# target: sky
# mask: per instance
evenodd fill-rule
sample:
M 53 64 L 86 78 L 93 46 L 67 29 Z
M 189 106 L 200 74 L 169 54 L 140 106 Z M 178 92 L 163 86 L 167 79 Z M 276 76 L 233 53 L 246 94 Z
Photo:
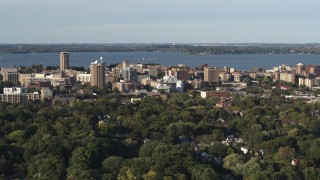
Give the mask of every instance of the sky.
M 216 0 L 0 0 L 0 43 L 320 43 L 320 0 Z

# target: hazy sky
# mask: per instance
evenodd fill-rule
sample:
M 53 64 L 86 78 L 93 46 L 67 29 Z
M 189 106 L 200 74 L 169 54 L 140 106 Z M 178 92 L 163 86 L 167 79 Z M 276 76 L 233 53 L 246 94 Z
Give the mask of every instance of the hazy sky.
M 320 43 L 320 0 L 0 0 L 0 43 L 309 43 L 313 42 Z

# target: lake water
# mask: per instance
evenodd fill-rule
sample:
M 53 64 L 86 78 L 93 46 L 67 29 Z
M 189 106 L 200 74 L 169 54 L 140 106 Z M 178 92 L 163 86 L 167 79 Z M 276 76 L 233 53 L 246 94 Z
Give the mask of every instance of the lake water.
M 320 55 L 308 55 L 304 54 L 298 55 L 299 54 L 285 55 L 262 54 L 244 55 L 191 55 L 175 52 L 69 52 L 70 66 L 80 66 L 89 67 L 90 63 L 99 58 L 102 57 L 106 64 L 111 64 L 120 63 L 124 60 L 128 60 L 132 64 L 136 64 L 138 59 L 147 58 L 145 59 L 153 58 L 157 58 L 155 59 L 144 62 L 149 63 L 156 63 L 167 66 L 171 65 L 184 64 L 191 67 L 195 67 L 203 64 L 207 64 L 210 66 L 222 67 L 226 65 L 243 70 L 249 70 L 254 67 L 261 67 L 265 69 L 269 69 L 282 64 L 295 65 L 299 63 L 308 64 L 320 64 Z M 53 65 L 59 65 L 59 53 L 31 53 L 27 54 L 0 54 L 0 67 L 27 66 L 34 64 L 43 64 L 44 66 Z

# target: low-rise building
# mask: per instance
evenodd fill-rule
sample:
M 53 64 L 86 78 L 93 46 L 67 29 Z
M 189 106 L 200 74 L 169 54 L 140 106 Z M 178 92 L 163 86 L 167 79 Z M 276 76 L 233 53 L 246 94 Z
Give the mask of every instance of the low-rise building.
M 45 100 L 44 99 L 53 97 L 53 91 L 49 88 L 42 88 L 41 91 L 41 95 L 40 93 L 41 100 Z
M 220 80 L 224 82 L 229 81 L 231 78 L 231 74 L 226 72 L 220 72 L 219 75 Z
M 242 82 L 243 78 L 243 74 L 240 72 L 236 72 L 232 73 L 232 75 L 234 82 Z
M 225 91 L 201 91 L 200 94 L 202 98 L 213 97 L 217 97 L 230 98 L 231 96 L 231 92 Z
M 0 94 L 0 101 L 2 102 L 6 102 L 14 104 L 17 103 L 26 103 L 28 100 L 28 96 L 24 94 Z
M 190 80 L 189 83 L 191 84 L 194 89 L 199 89 L 207 87 L 207 82 L 203 80 L 199 79 L 193 79 L 195 80 Z
M 172 84 L 170 83 L 174 84 L 172 83 L 177 83 L 178 79 L 176 76 L 164 76 L 163 78 L 163 82 L 166 83 Z
M 3 82 L 4 81 L 8 81 L 13 83 L 14 84 L 18 84 L 19 80 L 19 76 L 18 69 L 17 67 L 1 67 L 1 73 Z
M 152 80 L 149 78 L 142 78 L 141 81 L 141 85 L 151 85 Z
M 27 93 L 26 96 L 27 94 L 27 99 L 31 101 L 41 100 L 40 99 L 40 94 L 38 92 L 35 92 L 31 93 Z
M 91 74 L 77 74 L 76 78 L 78 79 L 76 80 L 82 84 L 86 83 L 90 83 L 91 81 Z
M 50 75 L 42 73 L 24 74 L 20 74 L 20 81 L 21 85 L 26 86 L 37 86 L 39 82 L 50 82 L 52 86 L 67 86 L 74 85 L 76 82 L 76 77 L 71 76 L 67 77 L 63 77 L 61 72 L 54 74 L 50 74 Z
M 219 100 L 216 104 L 216 107 L 219 107 L 227 110 L 231 110 L 230 109 L 233 105 L 233 99 L 231 98 L 227 98 L 221 97 L 220 102 Z
M 9 88 L 4 88 L 4 94 L 0 94 L 0 100 L 1 102 L 16 103 L 25 103 L 29 100 L 33 101 L 41 99 L 40 98 L 40 96 L 38 92 L 30 93 L 29 94 L 27 88 L 23 87 L 11 87 Z
M 176 87 L 176 91 L 180 92 L 184 92 L 184 82 L 180 80 L 178 82 L 177 80 Z
M 166 84 L 160 84 L 156 86 L 157 90 L 160 91 L 165 91 L 166 93 L 170 92 L 170 86 Z
M 112 87 L 113 92 L 116 88 L 117 89 L 121 92 L 126 92 L 131 91 L 135 89 L 134 84 L 135 83 L 127 82 L 117 82 L 115 83 L 114 84 L 113 82 Z
M 137 98 L 131 98 L 131 103 L 139 102 L 143 99 L 139 97 Z

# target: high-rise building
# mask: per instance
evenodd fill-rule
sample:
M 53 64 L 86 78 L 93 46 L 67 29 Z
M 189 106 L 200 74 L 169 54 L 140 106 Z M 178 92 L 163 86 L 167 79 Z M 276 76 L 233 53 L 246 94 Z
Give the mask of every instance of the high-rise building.
M 286 72 L 281 72 L 280 75 L 280 80 L 283 81 L 289 82 L 293 84 L 295 84 L 295 79 L 296 81 L 295 76 L 296 74 L 293 72 L 288 71 Z
M 230 67 L 226 66 L 224 66 L 224 72 L 229 73 L 230 73 Z
M 185 68 L 181 68 L 179 69 L 175 72 L 175 73 L 178 80 L 188 80 L 188 70 Z
M 100 62 L 97 60 L 91 63 L 90 67 L 91 81 L 91 86 L 95 86 L 99 88 L 104 86 L 105 84 L 105 63 L 103 63 L 102 58 L 101 56 L 100 61 Z
M 207 81 L 209 84 L 214 83 L 218 83 L 219 81 L 219 70 L 215 68 L 205 67 L 204 70 L 204 81 Z
M 67 69 L 69 69 L 69 54 L 66 52 L 60 52 L 60 70 L 63 71 Z
M 127 67 L 128 68 L 124 68 L 122 71 L 122 76 L 124 80 L 124 81 L 128 82 L 127 81 L 134 83 L 136 83 L 138 80 L 137 74 L 137 70 L 135 68 Z
M 301 86 L 305 85 L 305 79 L 303 78 L 299 78 L 298 81 L 298 85 Z
M 307 64 L 309 65 L 306 65 L 305 70 L 306 73 L 310 73 L 311 74 L 315 73 L 315 66 L 311 64 Z
M 298 63 L 297 66 L 297 73 L 299 74 L 303 73 L 304 69 L 304 64 Z
M 127 60 L 123 60 L 122 63 L 122 68 L 124 69 L 130 67 L 129 61 Z

